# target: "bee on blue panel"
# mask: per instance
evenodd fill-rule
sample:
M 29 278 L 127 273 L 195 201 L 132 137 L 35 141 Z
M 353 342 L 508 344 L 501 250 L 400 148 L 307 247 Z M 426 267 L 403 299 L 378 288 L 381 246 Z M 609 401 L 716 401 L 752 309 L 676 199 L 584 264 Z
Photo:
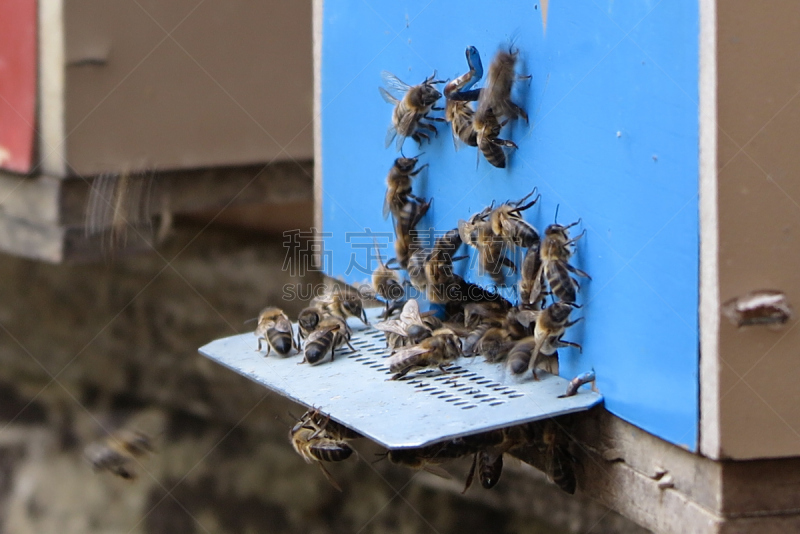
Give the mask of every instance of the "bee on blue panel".
M 438 132 L 433 122 L 444 122 L 444 119 L 427 115 L 432 111 L 443 111 L 443 108 L 436 108 L 435 105 L 442 95 L 434 86 L 445 82 L 441 80 L 435 80 L 436 73 L 415 86 L 410 86 L 388 71 L 382 71 L 382 77 L 387 87 L 402 96 L 400 100 L 383 87 L 379 87 L 380 94 L 386 102 L 395 105 L 392 117 L 392 123 L 387 132 L 386 141 L 387 148 L 396 137 L 396 150 L 400 151 L 406 137 L 412 137 L 421 147 L 423 140 L 430 141 L 430 132 L 437 136 Z

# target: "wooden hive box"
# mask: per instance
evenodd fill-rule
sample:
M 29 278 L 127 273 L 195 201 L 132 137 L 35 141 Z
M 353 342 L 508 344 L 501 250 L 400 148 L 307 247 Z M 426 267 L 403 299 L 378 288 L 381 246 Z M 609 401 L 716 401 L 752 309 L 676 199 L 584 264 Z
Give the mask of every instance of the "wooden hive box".
M 579 432 L 589 459 L 607 462 L 607 469 L 589 469 L 605 482 L 585 481 L 584 489 L 655 530 L 673 532 L 782 532 L 799 527 L 798 498 L 785 496 L 779 487 L 800 485 L 787 457 L 800 456 L 796 320 L 777 331 L 762 327 L 737 328 L 722 316 L 722 303 L 757 290 L 780 290 L 792 303 L 800 302 L 800 282 L 794 267 L 800 259 L 800 189 L 793 177 L 800 169 L 795 145 L 799 101 L 797 7 L 787 0 L 765 6 L 742 1 L 682 0 L 672 2 L 512 1 L 502 3 L 405 1 L 382 5 L 353 0 L 319 0 L 315 3 L 317 224 L 325 235 L 323 266 L 327 274 L 357 285 L 367 280 L 373 236 L 392 251 L 393 227 L 381 215 L 386 175 L 397 153 L 383 144 L 392 109 L 378 94 L 383 69 L 414 86 L 436 71 L 439 79 L 452 79 L 466 71 L 465 47 L 477 46 L 486 68 L 499 47 L 515 46 L 520 52 L 517 73 L 532 76 L 515 84 L 514 97 L 530 114 L 530 125 L 518 120 L 502 132 L 520 147 L 510 153 L 507 169 L 493 168 L 470 147 L 455 151 L 448 126 L 440 125 L 438 138 L 418 149 L 410 138 L 404 146 L 406 156 L 423 152 L 428 169 L 416 178 L 414 193 L 435 201 L 420 227 L 446 231 L 492 202 L 520 198 L 537 187 L 543 198 L 525 217 L 541 231 L 558 214 L 559 223 L 582 220 L 575 262 L 593 278 L 582 284 L 579 300 L 585 321 L 564 337 L 583 344 L 583 353 L 570 349 L 561 352 L 561 374 L 567 378 L 593 368 L 610 417 L 585 423 L 597 432 Z M 480 282 L 469 260 L 459 273 Z M 611 480 L 630 486 L 617 492 Z M 662 469 L 675 473 L 665 484 Z

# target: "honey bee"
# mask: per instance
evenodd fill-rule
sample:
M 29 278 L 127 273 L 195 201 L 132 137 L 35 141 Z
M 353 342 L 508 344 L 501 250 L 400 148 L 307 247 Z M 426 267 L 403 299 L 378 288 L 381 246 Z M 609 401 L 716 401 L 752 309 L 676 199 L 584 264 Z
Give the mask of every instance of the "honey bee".
M 557 224 L 552 224 L 545 229 L 545 237 L 541 244 L 540 252 L 543 275 L 550 287 L 551 292 L 563 302 L 576 302 L 576 291 L 579 287 L 578 282 L 568 274 L 573 273 L 579 276 L 591 279 L 588 274 L 570 265 L 568 261 L 572 254 L 572 245 L 583 236 L 585 231 L 572 239 L 569 238 L 568 229 L 580 223 L 580 219 L 574 223 L 564 226 Z
M 508 354 L 511 349 L 515 344 L 508 332 L 504 328 L 493 327 L 487 329 L 480 338 L 475 348 L 477 353 L 483 356 L 489 362 L 493 362 L 502 361 Z
M 546 420 L 543 426 L 540 448 L 545 454 L 547 459 L 545 467 L 545 473 L 559 488 L 569 494 L 574 494 L 577 486 L 577 481 L 574 466 L 575 460 L 569 451 L 566 433 L 552 420 Z
M 477 471 L 479 480 L 483 488 L 490 489 L 494 487 L 498 482 L 502 473 L 503 463 L 503 452 L 498 453 L 487 450 L 483 450 L 475 453 L 473 463 L 466 480 L 464 489 L 461 494 L 466 493 L 473 481 L 475 472 Z
M 528 115 L 523 109 L 511 100 L 511 95 L 513 84 L 517 77 L 515 70 L 519 52 L 510 46 L 508 50 L 499 50 L 490 64 L 485 85 L 480 94 L 476 115 L 482 116 L 490 111 L 497 118 L 505 118 L 514 120 L 521 116 L 528 123 Z
M 443 303 L 449 300 L 448 295 L 455 280 L 453 270 L 453 262 L 467 258 L 467 256 L 453 257 L 453 253 L 461 246 L 462 242 L 458 229 L 452 229 L 437 239 L 432 250 L 425 260 L 424 264 L 425 286 L 428 300 L 433 303 Z M 409 270 L 409 276 L 412 276 L 410 265 Z
M 103 440 L 89 444 L 83 452 L 95 471 L 106 470 L 117 476 L 129 480 L 137 479 L 137 474 L 133 466 L 135 459 L 155 451 L 150 437 L 140 431 L 123 429 L 111 434 Z
M 260 312 L 257 326 L 254 333 L 258 338 L 258 346 L 257 350 L 261 351 L 262 340 L 267 341 L 267 355 L 270 355 L 270 349 L 274 349 L 278 354 L 285 356 L 296 346 L 294 335 L 291 322 L 286 314 L 280 309 L 276 307 L 267 307 Z
M 349 317 L 355 317 L 362 321 L 365 325 L 369 325 L 363 305 L 362 298 L 358 291 L 346 286 L 338 286 L 328 291 L 324 296 L 313 299 L 318 307 L 332 315 L 339 317 L 345 320 Z
M 460 339 L 451 329 L 443 328 L 433 332 L 431 337 L 424 339 L 417 345 L 401 349 L 389 358 L 389 367 L 391 372 L 395 373 L 391 379 L 395 380 L 404 376 L 413 369 L 434 366 L 438 366 L 442 372 L 446 372 L 446 366 L 462 354 L 462 348 Z
M 304 347 L 304 358 L 301 363 L 305 362 L 314 365 L 322 363 L 330 352 L 332 362 L 335 355 L 335 350 L 346 343 L 351 350 L 356 351 L 349 342 L 351 335 L 351 330 L 344 319 L 333 315 L 328 315 L 323 318 L 316 329 L 309 334 Z
M 544 302 L 544 296 L 541 267 L 542 263 L 540 253 L 540 242 L 536 242 L 527 249 L 520 271 L 519 289 L 520 301 L 520 306 L 527 307 L 534 309 L 541 309 Z
M 425 447 L 420 449 L 398 449 L 388 451 L 387 457 L 393 464 L 416 470 L 422 470 L 446 479 L 451 479 L 452 477 L 448 472 L 438 465 L 447 460 L 448 458 L 437 456 L 429 452 L 429 448 Z
M 347 460 L 353 454 L 353 449 L 343 439 L 331 437 L 324 425 L 320 425 L 314 418 L 314 412 L 307 412 L 290 431 L 289 439 L 295 451 L 309 464 L 316 463 L 320 468 L 326 478 L 337 491 L 342 491 L 341 488 L 321 462 L 335 462 Z
M 387 344 L 393 348 L 397 348 L 409 344 L 415 345 L 432 335 L 433 331 L 441 327 L 441 322 L 434 316 L 426 316 L 424 320 L 419 310 L 419 305 L 416 299 L 409 299 L 405 304 L 398 319 L 390 319 L 376 324 L 375 328 L 384 332 L 387 337 Z
M 523 219 L 521 213 L 533 206 L 538 202 L 540 195 L 528 204 L 522 204 L 536 192 L 536 188 L 530 193 L 518 201 L 505 203 L 492 210 L 489 219 L 493 233 L 511 245 L 527 248 L 539 243 L 540 239 L 537 230 Z
M 476 135 L 476 139 L 478 148 L 488 162 L 495 167 L 500 168 L 506 168 L 507 158 L 503 148 L 511 148 L 515 149 L 519 147 L 513 141 L 499 138 L 500 132 L 507 123 L 508 119 L 500 122 L 490 108 L 482 112 L 476 112 L 473 117 L 472 125 Z
M 404 291 L 399 274 L 394 270 L 388 267 L 383 263 L 377 241 L 374 241 L 378 265 L 372 274 L 372 287 L 377 295 L 386 300 L 386 308 L 389 309 L 389 303 L 398 300 L 404 296 Z
M 474 147 L 478 147 L 477 134 L 472 123 L 474 112 L 469 102 L 455 98 L 456 94 L 467 90 L 483 77 L 483 69 L 479 53 L 473 45 L 466 49 L 467 62 L 470 68 L 468 72 L 446 84 L 444 94 L 446 99 L 445 116 L 446 121 L 450 122 L 456 151 L 459 147 L 459 141 Z
M 410 198 L 418 202 L 424 202 L 424 200 L 412 194 L 412 179 L 424 169 L 428 166 L 428 163 L 414 170 L 418 160 L 418 156 L 413 158 L 400 157 L 396 159 L 386 179 L 387 185 L 387 190 L 384 203 L 383 214 L 385 220 L 388 216 L 390 212 L 396 221 L 400 216 L 403 208 Z
M 299 335 L 301 339 L 305 339 L 308 335 L 316 329 L 324 314 L 322 309 L 315 307 L 307 307 L 300 311 L 297 322 L 298 326 Z
M 413 254 L 420 248 L 420 244 L 416 238 L 415 231 L 416 226 L 429 209 L 430 205 L 430 201 L 426 202 L 409 201 L 404 205 L 395 223 L 395 257 L 398 265 L 403 269 L 408 269 L 409 261 Z
M 379 87 L 380 94 L 386 102 L 395 106 L 392 117 L 392 124 L 387 131 L 385 146 L 388 147 L 395 138 L 397 138 L 396 147 L 399 152 L 406 137 L 412 137 L 420 146 L 423 140 L 430 141 L 429 131 L 437 134 L 436 127 L 428 121 L 441 122 L 445 119 L 428 117 L 428 113 L 433 110 L 442 110 L 434 107 L 442 95 L 434 86 L 444 82 L 435 79 L 436 73 L 417 86 L 410 86 L 389 72 L 383 70 L 382 75 L 384 83 L 392 90 L 403 96 L 401 101 L 383 87 Z
M 528 369 L 532 371 L 534 379 L 538 380 L 536 369 L 541 357 L 550 357 L 557 356 L 557 349 L 570 346 L 581 349 L 579 344 L 561 340 L 567 328 L 582 320 L 580 319 L 570 322 L 568 319 L 574 305 L 567 302 L 557 302 L 537 313 L 534 331 L 534 335 L 525 338 L 517 342 L 508 355 L 509 366 L 512 373 L 519 374 Z

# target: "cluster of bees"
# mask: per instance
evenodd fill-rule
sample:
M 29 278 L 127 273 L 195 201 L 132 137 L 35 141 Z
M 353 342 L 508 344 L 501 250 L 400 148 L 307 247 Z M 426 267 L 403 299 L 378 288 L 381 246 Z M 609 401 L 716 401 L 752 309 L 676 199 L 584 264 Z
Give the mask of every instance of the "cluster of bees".
M 513 375 L 529 372 L 538 381 L 537 368 L 544 367 L 557 374 L 559 348 L 581 346 L 563 338 L 568 328 L 582 319 L 570 320 L 580 286 L 576 278 L 589 275 L 570 264 L 575 243 L 583 234 L 571 238 L 569 230 L 581 221 L 566 225 L 550 224 L 542 234 L 522 216 L 541 199 L 534 190 L 522 198 L 488 206 L 439 236 L 429 247 L 422 241 L 416 227 L 429 210 L 432 201 L 413 194 L 413 180 L 427 165 L 418 166 L 420 156 L 396 158 L 386 179 L 387 187 L 383 208 L 384 219 L 392 216 L 395 233 L 394 257 L 384 263 L 375 242 L 377 265 L 372 275 L 370 295 L 384 301 L 386 308 L 376 328 L 385 333 L 387 345 L 394 351 L 388 361 L 393 380 L 402 380 L 412 371 L 436 366 L 444 372 L 459 357 L 482 355 L 487 361 L 503 363 Z M 517 148 L 513 142 L 499 137 L 502 128 L 511 120 L 529 117 L 511 98 L 518 53 L 514 49 L 500 50 L 492 60 L 484 88 L 473 88 L 484 75 L 478 50 L 470 45 L 465 52 L 470 71 L 445 84 L 446 109 L 435 107 L 442 95 L 435 86 L 446 82 L 432 76 L 412 87 L 388 72 L 381 74 L 388 88 L 380 88 L 381 95 L 395 107 L 386 140 L 387 148 L 395 138 L 399 151 L 408 136 L 421 145 L 437 133 L 436 123 L 449 121 L 455 142 L 473 146 L 495 167 L 506 167 L 506 148 Z M 435 471 L 440 461 L 470 455 L 474 457 L 467 488 L 476 474 L 484 487 L 493 487 L 500 475 L 503 453 L 533 447 L 549 451 L 549 458 L 559 467 L 550 474 L 565 491 L 575 491 L 571 459 L 554 423 L 547 422 L 494 431 L 418 449 L 389 451 L 386 456 L 393 463 Z M 329 291 L 299 313 L 297 337 L 289 319 L 278 307 L 262 310 L 255 333 L 260 351 L 263 341 L 280 356 L 302 351 L 303 362 L 314 365 L 333 360 L 337 350 L 349 344 L 352 332 L 346 320 L 351 316 L 368 324 L 360 291 L 345 287 Z M 311 410 L 296 423 L 289 434 L 293 447 L 306 461 L 317 463 L 335 486 L 321 462 L 340 461 L 352 456 L 349 440 L 358 436 Z M 511 275 L 519 273 L 519 302 L 514 305 L 498 293 L 468 281 L 454 272 L 454 264 L 470 256 L 457 254 L 462 245 L 476 250 L 480 275 L 488 275 L 497 287 L 504 286 Z M 417 300 L 407 297 L 408 285 L 442 308 L 443 313 L 421 312 Z M 564 396 L 572 396 L 588 375 L 574 379 Z M 515 264 L 516 251 L 525 251 L 520 267 Z M 431 116 L 433 111 L 445 111 L 444 118 Z
M 506 155 L 503 148 L 518 148 L 514 141 L 499 138 L 502 128 L 510 121 L 521 117 L 528 121 L 526 111 L 510 99 L 514 83 L 519 78 L 515 71 L 519 52 L 512 47 L 498 51 L 490 65 L 485 86 L 479 89 L 472 89 L 483 77 L 483 67 L 478 50 L 473 46 L 466 48 L 466 57 L 469 71 L 449 82 L 435 79 L 435 73 L 418 85 L 410 86 L 389 72 L 383 71 L 382 77 L 388 89 L 379 86 L 380 92 L 385 101 L 394 106 L 392 121 L 386 136 L 387 147 L 396 139 L 397 151 L 401 150 L 404 141 L 408 136 L 421 145 L 425 141 L 430 141 L 430 134 L 437 135 L 436 122 L 446 122 L 450 124 L 456 150 L 461 143 L 477 148 L 487 161 L 495 167 L 502 168 L 506 166 Z M 435 107 L 442 95 L 435 86 L 446 82 L 444 89 L 446 108 Z M 445 117 L 431 117 L 431 111 L 445 111 Z M 477 102 L 477 107 L 473 109 L 471 102 Z
M 467 475 L 463 494 L 468 490 L 477 475 L 480 485 L 486 489 L 492 489 L 498 482 L 503 470 L 503 458 L 506 453 L 522 454 L 527 458 L 539 456 L 544 460 L 539 462 L 546 473 L 563 491 L 573 494 L 576 488 L 574 460 L 569 451 L 565 432 L 554 420 L 546 420 L 449 440 L 426 447 L 390 450 L 381 455 L 394 464 L 417 470 L 423 470 L 444 478 L 453 478 L 440 465 L 446 462 L 470 456 L 474 459 Z M 337 462 L 347 460 L 355 452 L 349 442 L 362 437 L 358 434 L 314 410 L 310 410 L 301 417 L 290 431 L 289 437 L 295 451 L 308 463 L 317 464 L 329 482 L 341 492 L 339 485 L 324 466 L 323 462 Z

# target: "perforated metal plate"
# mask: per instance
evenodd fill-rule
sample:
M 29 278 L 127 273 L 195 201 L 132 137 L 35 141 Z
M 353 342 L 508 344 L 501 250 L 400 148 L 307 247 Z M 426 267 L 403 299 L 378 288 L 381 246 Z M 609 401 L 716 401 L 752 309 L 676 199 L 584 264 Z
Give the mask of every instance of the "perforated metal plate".
M 537 382 L 527 372 L 524 378 L 511 375 L 503 365 L 485 363 L 482 358 L 461 358 L 444 373 L 435 368 L 409 373 L 404 379 L 391 381 L 387 361 L 390 355 L 383 333 L 371 327 L 351 322 L 354 352 L 345 347 L 336 352 L 335 360 L 312 366 L 302 363 L 299 353 L 284 357 L 255 351 L 257 343 L 253 334 L 244 334 L 216 340 L 200 348 L 200 353 L 245 376 L 303 405 L 316 408 L 333 419 L 391 449 L 417 447 L 453 438 L 587 409 L 602 401 L 601 395 L 584 386 L 574 397 L 557 398 L 566 391 L 568 383 L 565 379 L 542 372 Z

